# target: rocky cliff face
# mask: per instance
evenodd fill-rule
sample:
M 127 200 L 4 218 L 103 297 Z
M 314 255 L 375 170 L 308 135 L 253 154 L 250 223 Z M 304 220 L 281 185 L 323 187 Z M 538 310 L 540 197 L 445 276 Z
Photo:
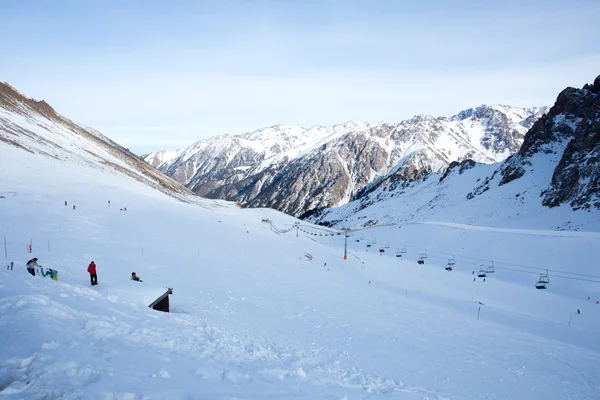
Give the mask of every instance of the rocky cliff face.
M 552 168 L 551 182 L 539 182 L 547 186 L 540 194 L 544 206 L 553 207 L 568 203 L 574 209 L 600 208 L 600 75 L 592 85 L 585 85 L 582 89 L 568 88 L 560 93 L 554 105 L 548 113 L 535 122 L 527 133 L 519 152 L 505 161 L 494 174 L 489 177 L 470 194 L 470 198 L 486 191 L 497 182 L 499 186 L 509 184 L 527 174 L 539 174 L 541 170 Z
M 147 161 L 197 193 L 206 197 L 232 200 L 249 207 L 269 207 L 297 216 L 306 216 L 319 209 L 344 204 L 359 193 L 393 182 L 397 184 L 422 178 L 427 173 L 444 171 L 451 162 L 469 159 L 484 163 L 492 163 L 502 161 L 518 150 L 528 126 L 545 112 L 546 108 L 523 109 L 505 106 L 483 106 L 464 111 L 450 118 L 423 115 L 395 124 L 372 124 L 355 122 L 327 127 L 314 127 L 308 130 L 297 126 L 277 126 L 238 136 L 221 136 L 198 142 L 187 148 L 176 152 L 156 152 L 145 157 Z

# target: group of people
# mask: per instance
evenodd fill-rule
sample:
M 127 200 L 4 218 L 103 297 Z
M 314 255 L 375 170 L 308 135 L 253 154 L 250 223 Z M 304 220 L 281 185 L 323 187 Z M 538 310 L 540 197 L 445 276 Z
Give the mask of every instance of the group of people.
M 39 274 L 44 277 L 49 277 L 54 280 L 58 280 L 58 272 L 50 268 L 45 269 L 41 265 L 37 264 L 38 259 L 34 257 L 33 259 L 29 260 L 26 265 L 27 270 L 32 276 L 36 276 L 36 267 Z
M 57 280 L 58 272 L 50 268 L 46 268 L 45 272 L 43 267 L 37 263 L 39 258 L 35 257 L 33 259 L 29 260 L 26 264 L 27 271 L 33 276 L 37 275 L 36 274 L 36 267 L 39 273 L 44 277 L 50 277 L 55 280 Z M 88 266 L 87 271 L 90 276 L 91 285 L 93 286 L 98 284 L 97 271 L 96 264 L 92 260 Z M 140 278 L 135 272 L 131 272 L 130 280 L 141 282 L 143 282 Z

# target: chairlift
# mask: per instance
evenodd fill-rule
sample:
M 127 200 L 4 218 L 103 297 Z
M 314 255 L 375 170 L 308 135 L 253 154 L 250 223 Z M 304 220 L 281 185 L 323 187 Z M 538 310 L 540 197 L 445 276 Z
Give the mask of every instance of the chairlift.
M 540 278 L 536 284 L 535 285 L 536 289 L 545 289 L 547 288 L 546 285 L 548 282 L 546 282 L 542 279 L 544 279 L 544 274 L 542 274 L 541 273 Z M 546 275 L 545 279 L 547 280 L 548 277 Z
M 385 251 L 385 250 L 382 246 L 379 250 L 380 253 L 384 253 Z
M 539 282 L 537 283 L 542 283 L 546 284 L 550 282 L 549 280 L 548 271 L 547 269 L 546 272 L 547 273 L 540 275 Z
M 484 266 L 481 266 L 481 268 L 477 275 L 478 277 L 482 278 L 486 277 L 486 268 L 485 270 Z
M 390 248 L 390 243 L 388 242 L 385 246 L 385 248 Z
M 421 253 L 420 258 L 422 260 L 426 259 L 427 257 L 427 253 L 425 252 L 423 253 Z
M 492 265 L 487 267 L 486 272 L 487 273 L 494 273 L 495 271 L 495 269 L 493 265 L 493 261 L 492 264 Z
M 369 243 L 367 243 L 366 247 L 371 247 L 371 244 Z
M 455 260 L 452 256 L 452 258 L 448 259 L 448 263 L 446 263 L 450 266 L 456 265 L 455 264 Z
M 400 252 L 403 254 L 406 254 L 407 253 L 407 249 L 406 246 L 403 246 L 403 247 Z
M 402 257 L 402 253 L 401 249 L 398 249 L 396 253 L 396 257 Z

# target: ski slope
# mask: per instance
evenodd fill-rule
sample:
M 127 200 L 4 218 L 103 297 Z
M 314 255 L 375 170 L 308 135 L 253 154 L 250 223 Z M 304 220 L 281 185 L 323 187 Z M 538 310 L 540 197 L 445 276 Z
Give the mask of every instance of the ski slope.
M 575 235 L 533 234 L 525 227 L 498 230 L 448 224 L 441 219 L 436 223 L 392 226 L 361 231 L 378 243 L 367 249 L 356 233 L 348 239 L 349 257 L 343 261 L 344 237 L 274 232 L 262 219 L 268 218 L 278 227 L 291 227 L 297 220 L 270 209 L 240 209 L 228 203 L 208 201 L 184 203 L 121 174 L 43 156 L 4 146 L 0 155 L 4 174 L 0 181 L 0 232 L 7 240 L 7 261 L 16 263 L 13 272 L 0 267 L 0 399 L 312 399 L 598 399 L 600 395 L 600 304 L 600 284 L 553 277 L 546 291 L 532 288 L 537 276 L 498 268 L 495 274 L 473 281 L 473 257 L 594 275 L 598 236 L 579 232 Z M 59 281 L 27 274 L 24 264 L 35 255 L 43 266 L 59 270 Z M 148 309 L 148 301 L 172 286 L 171 314 Z M 99 285 L 91 287 L 86 269 L 91 259 L 97 263 Z M 446 254 L 454 254 L 457 262 L 454 272 L 444 272 Z M 395 257 L 396 246 L 409 245 L 403 260 Z M 424 266 L 415 264 L 423 248 L 429 255 Z M 143 284 L 127 279 L 133 270 L 143 278 Z M 378 248 L 390 242 L 391 246 L 380 256 Z M 25 252 L 31 241 L 34 254 Z

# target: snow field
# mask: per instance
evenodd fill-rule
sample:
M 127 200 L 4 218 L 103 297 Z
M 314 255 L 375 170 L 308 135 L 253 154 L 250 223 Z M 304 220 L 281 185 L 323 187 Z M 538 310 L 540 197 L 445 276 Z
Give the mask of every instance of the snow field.
M 260 219 L 269 218 L 278 226 L 289 226 L 297 220 L 271 210 L 241 210 L 220 202 L 181 203 L 125 177 L 37 156 L 19 164 L 20 151 L 2 148 L 7 165 L 19 165 L 2 183 L 0 203 L 1 235 L 7 237 L 8 260 L 16 262 L 13 272 L 0 267 L 0 324 L 4 339 L 0 345 L 0 396 L 10 399 L 263 399 L 275 398 L 340 399 L 377 398 L 412 399 L 596 399 L 600 380 L 600 346 L 597 340 L 600 308 L 583 298 L 600 295 L 595 285 L 579 286 L 552 279 L 547 291 L 533 289 L 535 276 L 499 270 L 485 281 L 472 282 L 471 266 L 460 265 L 460 254 L 527 264 L 535 261 L 564 268 L 578 267 L 564 264 L 564 259 L 580 262 L 595 256 L 594 237 L 536 236 L 426 224 L 416 224 L 365 231 L 365 236 L 376 236 L 378 243 L 369 251 L 349 238 L 350 257 L 343 261 L 343 236 L 315 237 L 276 234 Z M 380 256 L 376 246 L 388 242 L 426 247 L 430 254 L 456 252 L 457 266 L 451 274 L 443 270 L 445 260 L 429 257 L 423 267 L 415 264 L 420 250 L 410 249 L 403 262 L 394 257 L 395 247 Z M 23 264 L 35 255 L 43 266 L 59 270 L 59 281 L 29 276 Z M 174 287 L 169 315 L 148 309 L 147 296 Z M 86 267 L 92 259 L 98 266 L 99 285 L 91 288 Z M 135 270 L 145 282 L 132 282 L 127 278 Z M 25 244 L 33 240 L 34 254 L 25 253 Z

